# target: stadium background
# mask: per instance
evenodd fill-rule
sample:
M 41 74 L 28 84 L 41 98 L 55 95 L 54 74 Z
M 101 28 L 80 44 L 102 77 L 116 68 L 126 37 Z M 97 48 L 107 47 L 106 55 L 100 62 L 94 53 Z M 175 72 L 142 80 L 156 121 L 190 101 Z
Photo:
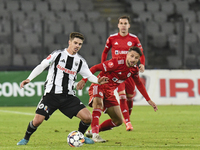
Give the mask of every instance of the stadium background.
M 1 72 L 0 85 L 0 106 L 6 106 L 15 105 L 20 106 L 35 105 L 39 100 L 42 95 L 34 95 L 37 97 L 24 96 L 19 96 L 15 97 L 10 91 L 17 91 L 20 81 L 26 78 L 32 69 L 44 58 L 50 53 L 56 49 L 62 49 L 67 47 L 70 32 L 75 31 L 83 33 L 86 39 L 80 53 L 86 60 L 90 67 L 100 62 L 101 55 L 107 38 L 110 34 L 118 32 L 117 23 L 117 18 L 122 15 L 129 15 L 131 18 L 131 27 L 130 32 L 138 36 L 143 46 L 146 59 L 146 68 L 147 76 L 151 77 L 156 75 L 149 72 L 155 71 L 158 76 L 155 80 L 159 80 L 162 73 L 167 70 L 165 80 L 171 80 L 168 78 L 183 78 L 187 80 L 192 80 L 193 84 L 192 89 L 195 93 L 192 98 L 197 102 L 188 104 L 200 104 L 197 100 L 200 94 L 199 89 L 198 69 L 200 65 L 200 2 L 197 0 L 72 0 L 17 0 L 0 0 L 0 68 Z M 175 95 L 175 99 L 181 100 L 184 97 L 190 100 L 190 92 L 185 91 L 191 83 L 184 80 L 182 84 L 177 85 L 176 89 L 182 88 L 182 91 L 177 91 L 179 95 L 184 94 L 180 96 Z M 36 91 L 38 86 L 36 82 L 45 81 L 46 71 L 41 76 L 35 79 L 33 85 Z M 186 75 L 176 72 L 177 70 L 181 72 L 187 72 Z M 83 91 L 82 93 L 87 95 L 87 92 Z M 160 94 L 155 98 L 161 98 Z M 34 103 L 26 102 L 33 100 Z

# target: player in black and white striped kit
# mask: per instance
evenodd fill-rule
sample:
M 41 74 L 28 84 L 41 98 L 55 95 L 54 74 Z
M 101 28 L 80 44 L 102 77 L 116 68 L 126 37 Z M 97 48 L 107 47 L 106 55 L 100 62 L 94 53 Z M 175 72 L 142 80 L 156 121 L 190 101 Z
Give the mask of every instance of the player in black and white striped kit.
M 62 50 L 57 50 L 52 53 L 37 66 L 33 70 L 27 79 L 23 81 L 20 86 L 22 88 L 37 76 L 44 71 L 43 70 L 49 66 L 49 70 L 45 84 L 45 90 L 44 95 L 39 103 L 37 107 L 35 116 L 33 120 L 29 124 L 26 132 L 24 138 L 17 143 L 17 145 L 26 145 L 28 142 L 31 135 L 35 132 L 37 128 L 44 120 L 48 120 L 50 116 L 54 113 L 55 110 L 59 109 L 63 114 L 72 119 L 74 115 L 75 116 L 81 119 L 78 130 L 84 134 L 87 129 L 91 123 L 92 119 L 92 116 L 90 112 L 80 100 L 80 99 L 76 97 L 73 90 L 75 81 L 76 79 L 77 73 L 82 74 L 83 78 L 87 78 L 90 82 L 102 84 L 107 83 L 108 78 L 104 77 L 98 78 L 91 73 L 85 60 L 77 53 L 82 46 L 84 40 L 84 36 L 82 34 L 75 32 L 70 33 L 69 47 Z M 85 144 L 92 144 L 95 142 L 85 136 Z

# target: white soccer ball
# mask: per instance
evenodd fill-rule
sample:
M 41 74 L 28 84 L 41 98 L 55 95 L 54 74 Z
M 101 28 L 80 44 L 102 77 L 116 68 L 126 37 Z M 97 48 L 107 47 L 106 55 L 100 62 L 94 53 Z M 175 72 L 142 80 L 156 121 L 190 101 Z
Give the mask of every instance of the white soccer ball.
M 77 131 L 72 131 L 72 132 L 68 134 L 67 140 L 68 144 L 72 147 L 78 147 L 82 146 L 85 141 L 84 138 L 84 136 L 81 132 Z

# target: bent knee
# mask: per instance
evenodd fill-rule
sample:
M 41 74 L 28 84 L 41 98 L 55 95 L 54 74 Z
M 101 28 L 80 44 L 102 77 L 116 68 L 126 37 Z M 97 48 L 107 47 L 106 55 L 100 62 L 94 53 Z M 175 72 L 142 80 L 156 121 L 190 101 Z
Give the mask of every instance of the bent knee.
M 113 122 L 116 126 L 120 126 L 123 122 L 123 121 L 124 120 L 121 119 L 117 120 L 113 121 Z
M 82 119 L 83 122 L 87 124 L 91 124 L 92 120 L 92 115 L 88 115 L 88 116 Z

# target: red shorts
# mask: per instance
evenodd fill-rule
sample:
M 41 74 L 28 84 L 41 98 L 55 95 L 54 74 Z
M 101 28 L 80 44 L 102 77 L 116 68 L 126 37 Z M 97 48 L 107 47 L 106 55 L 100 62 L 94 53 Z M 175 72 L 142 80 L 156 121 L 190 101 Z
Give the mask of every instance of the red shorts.
M 93 84 L 92 83 L 89 89 L 89 95 L 90 97 L 89 102 L 89 106 L 92 107 L 92 104 L 94 97 L 99 97 L 103 99 L 104 110 L 105 110 L 110 107 L 113 106 L 118 106 L 119 104 L 114 94 L 114 89 L 112 89 L 105 85 Z
M 125 90 L 126 92 L 126 94 L 132 94 L 133 96 L 135 89 L 135 85 L 134 81 L 132 77 L 129 77 L 129 78 L 124 81 L 124 82 L 119 85 L 117 91 L 119 92 Z

